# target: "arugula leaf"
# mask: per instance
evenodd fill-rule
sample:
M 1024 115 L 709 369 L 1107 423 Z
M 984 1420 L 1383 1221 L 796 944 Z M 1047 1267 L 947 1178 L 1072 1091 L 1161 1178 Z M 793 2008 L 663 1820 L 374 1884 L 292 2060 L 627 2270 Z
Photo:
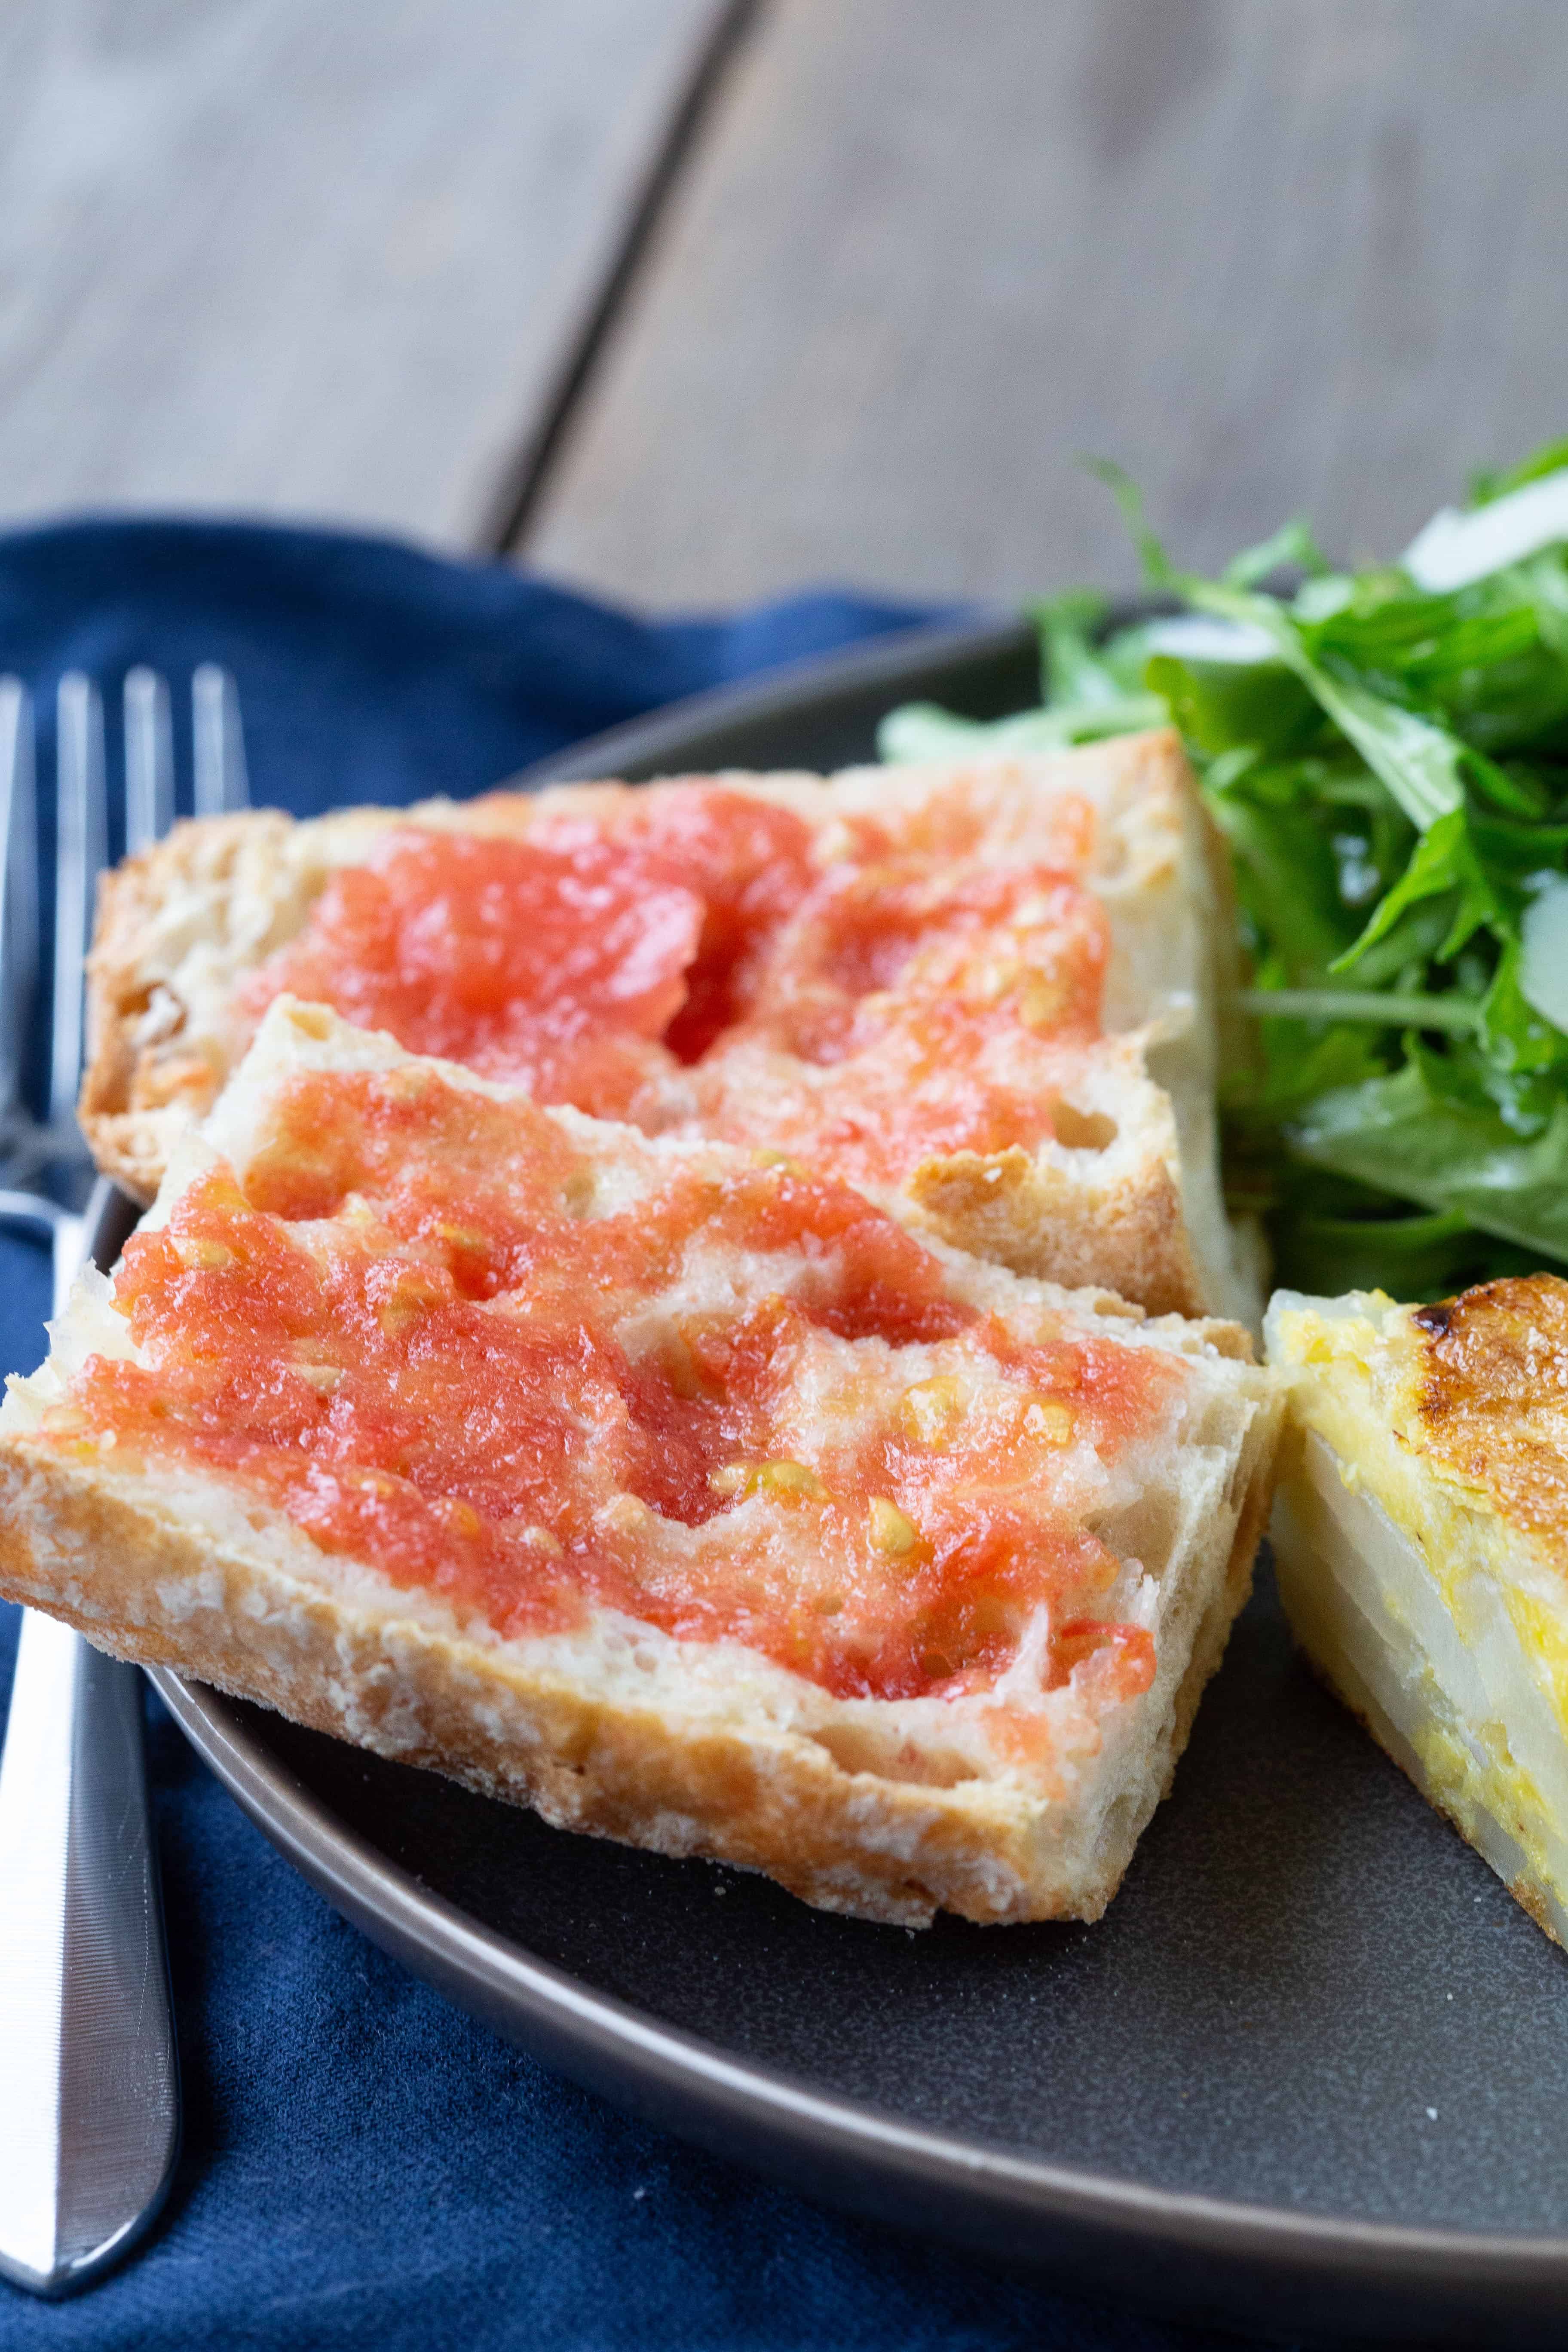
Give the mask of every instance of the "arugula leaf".
M 1056 705 L 1115 703 L 1139 684 L 1136 676 L 1129 677 L 1127 662 L 1100 649 L 1110 609 L 1104 597 L 1081 590 L 1038 601 L 1029 607 L 1040 636 L 1043 692 Z
M 1146 581 L 1156 591 L 1176 587 L 1176 576 L 1162 542 L 1148 526 L 1142 493 L 1121 467 L 1111 459 L 1089 457 L 1084 461 L 1087 470 L 1110 489 L 1119 507 L 1125 527 L 1138 550 Z
M 1381 1288 L 1411 1304 L 1442 1297 L 1474 1283 L 1531 1269 L 1534 1262 L 1530 1254 L 1481 1240 L 1462 1213 L 1378 1217 L 1329 1217 L 1304 1206 L 1291 1223 L 1288 1240 L 1278 1250 L 1277 1279 L 1284 1286 L 1319 1294 Z
M 1568 468 L 1568 437 L 1548 443 L 1510 469 L 1500 472 L 1479 471 L 1471 478 L 1471 505 L 1479 507 L 1550 474 Z
M 1513 937 L 1506 946 L 1482 1005 L 1483 1033 L 1489 1058 L 1498 1068 L 1511 1072 L 1545 1072 L 1562 1068 L 1568 1074 L 1568 1036 L 1526 995 L 1521 983 L 1524 970 L 1524 942 Z
M 1485 1011 L 1458 994 L 1424 995 L 1406 992 L 1355 992 L 1327 989 L 1295 991 L 1272 987 L 1239 992 L 1235 1003 L 1256 1017 L 1361 1024 L 1461 1034 L 1472 1034 L 1484 1026 Z
M 1353 1024 L 1320 1024 L 1279 1018 L 1261 1024 L 1261 1075 L 1252 1070 L 1229 1071 L 1222 1080 L 1221 1094 L 1231 1143 L 1246 1140 L 1255 1160 L 1261 1145 L 1265 1159 L 1276 1150 L 1279 1124 L 1330 1090 L 1355 1086 L 1387 1071 L 1388 1058 L 1375 1032 Z
M 1413 1060 L 1396 1073 L 1320 1096 L 1286 1130 L 1297 1157 L 1447 1213 L 1460 1213 L 1475 1227 L 1559 1260 L 1568 1258 L 1568 1100 L 1560 1101 L 1545 1131 L 1528 1140 L 1509 1133 L 1500 1118 L 1464 1108 L 1434 1093 L 1421 1063 Z
M 1305 984 L 1330 972 L 1349 941 L 1332 845 L 1310 809 L 1270 807 L 1236 788 L 1211 795 L 1210 809 L 1232 849 L 1238 896 L 1253 929 L 1256 947 L 1265 943 L 1289 980 Z
M 1116 702 L 1053 707 L 994 722 L 978 722 L 958 718 L 933 705 L 908 705 L 887 716 L 879 730 L 879 751 L 884 760 L 900 762 L 965 756 L 978 750 L 1004 752 L 1047 751 L 1169 723 L 1164 702 L 1146 695 L 1127 697 Z
M 1202 752 L 1217 754 L 1237 745 L 1247 745 L 1273 760 L 1303 751 L 1324 736 L 1322 715 L 1314 699 L 1283 663 L 1233 664 L 1194 661 L 1155 651 L 1148 661 L 1143 678 L 1148 691 L 1161 698 L 1185 739 Z
M 1366 952 L 1392 931 L 1398 921 L 1415 903 L 1441 896 L 1452 904 L 1452 913 L 1440 944 L 1434 950 L 1440 961 L 1451 961 L 1483 924 L 1505 921 L 1497 894 L 1485 872 L 1471 838 L 1467 811 L 1460 807 L 1437 819 L 1417 843 L 1405 874 L 1381 903 L 1364 930 L 1331 968 L 1336 971 L 1351 970 Z
M 1543 1263 L 1568 1267 L 1568 439 L 1478 485 L 1470 512 L 1439 514 L 1397 562 L 1336 572 L 1296 521 L 1237 556 L 1216 582 L 1180 572 L 1148 524 L 1137 489 L 1115 466 L 1094 467 L 1117 498 L 1152 585 L 1187 607 L 1184 616 L 1111 630 L 1105 600 L 1082 591 L 1039 604 L 1045 707 L 991 728 L 912 709 L 884 722 L 884 757 L 1058 746 L 1168 720 L 1179 727 L 1233 862 L 1241 935 L 1256 983 L 1237 1002 L 1257 1024 L 1246 1061 L 1222 1077 L 1226 1183 L 1234 1204 L 1264 1213 L 1281 1276 L 1305 1287 L 1379 1281 L 1411 1297 Z M 1287 568 L 1300 578 L 1293 593 L 1265 593 Z
M 1294 517 L 1259 544 L 1240 552 L 1225 567 L 1221 579 L 1226 585 L 1245 589 L 1253 587 L 1276 572 L 1294 567 L 1310 574 L 1326 574 L 1331 568 L 1316 545 L 1305 519 Z
M 1568 656 L 1568 571 L 1562 550 L 1551 550 L 1532 558 L 1521 569 L 1522 580 L 1531 598 L 1538 634 L 1543 645 L 1561 658 Z
M 1312 657 L 1305 633 L 1273 599 L 1189 577 L 1180 583 L 1189 601 L 1199 609 L 1255 626 L 1269 636 L 1279 655 L 1419 828 L 1462 806 L 1465 747 L 1444 730 L 1349 679 L 1339 679 Z

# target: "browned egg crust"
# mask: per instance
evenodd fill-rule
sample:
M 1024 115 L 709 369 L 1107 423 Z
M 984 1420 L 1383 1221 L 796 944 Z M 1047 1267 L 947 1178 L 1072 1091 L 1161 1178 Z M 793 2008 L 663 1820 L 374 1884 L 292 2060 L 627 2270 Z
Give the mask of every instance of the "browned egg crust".
M 1434 1461 L 1485 1491 L 1501 1518 L 1540 1538 L 1568 1572 L 1568 1281 L 1548 1275 L 1497 1280 L 1466 1292 L 1455 1299 L 1414 1310 L 1411 1320 L 1426 1341 L 1416 1382 L 1415 1434 Z

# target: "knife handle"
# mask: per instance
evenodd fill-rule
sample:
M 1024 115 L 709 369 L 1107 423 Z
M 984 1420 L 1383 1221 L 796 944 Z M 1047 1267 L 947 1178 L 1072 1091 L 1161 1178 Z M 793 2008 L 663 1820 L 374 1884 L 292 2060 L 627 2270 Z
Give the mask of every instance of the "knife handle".
M 177 2158 L 180 2128 L 177 2059 L 143 1760 L 141 1673 L 96 1651 L 69 1627 L 30 1612 L 24 1616 L 0 1783 L 0 2273 L 39 2294 L 59 2296 L 87 2284 L 132 2245 L 160 2210 Z
M 65 1623 L 25 1612 L 0 1774 L 0 2274 L 40 2295 L 61 2296 L 87 2284 L 133 2244 L 163 2203 L 178 2153 L 180 2123 L 178 2069 L 158 1877 L 145 1780 L 141 1672 L 99 1653 Z M 75 1235 L 56 1249 L 57 1304 L 79 1255 L 79 1223 Z

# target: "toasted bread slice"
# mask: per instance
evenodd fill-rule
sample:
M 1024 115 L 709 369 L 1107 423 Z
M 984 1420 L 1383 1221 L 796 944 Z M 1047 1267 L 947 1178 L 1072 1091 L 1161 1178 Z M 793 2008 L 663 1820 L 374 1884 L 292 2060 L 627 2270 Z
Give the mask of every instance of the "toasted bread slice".
M 106 881 L 89 971 L 90 1054 L 80 1118 L 100 1168 L 149 1201 L 177 1139 L 209 1106 L 254 1032 L 264 995 L 285 988 L 555 1100 L 660 1131 L 763 1143 L 845 1176 L 899 1213 L 1000 1264 L 1071 1284 L 1102 1282 L 1154 1310 L 1258 1315 L 1257 1272 L 1234 1244 L 1219 1197 L 1214 1108 L 1220 966 L 1233 950 L 1225 871 L 1174 735 L 1166 731 L 1043 757 L 809 775 L 731 775 L 639 788 L 593 784 L 395 811 L 353 810 L 300 824 L 267 812 L 186 824 Z M 553 992 L 542 1013 L 550 1051 L 508 1061 L 506 1040 L 451 1014 L 455 984 L 439 969 L 399 1001 L 361 987 L 352 961 L 429 910 L 344 908 L 358 877 L 384 877 L 433 835 L 515 844 L 571 859 L 589 847 L 646 861 L 652 838 L 663 864 L 621 895 L 636 939 L 594 994 L 570 998 L 576 941 L 552 930 L 528 962 L 538 908 L 518 900 L 507 940 L 484 952 L 514 959 L 513 991 Z M 699 817 L 750 810 L 756 843 L 698 841 Z M 722 1003 L 700 1036 L 679 1034 L 703 989 Z M 669 889 L 686 884 L 695 915 L 685 936 Z
M 916 1926 L 944 1906 L 982 1922 L 1100 1914 L 1165 1788 L 1243 1597 L 1268 1496 L 1277 1396 L 1237 1326 L 1147 1319 L 1109 1293 L 1067 1293 L 918 1239 L 849 1188 L 725 1146 L 647 1138 L 498 1086 L 283 999 L 201 1130 L 188 1132 L 116 1277 L 83 1276 L 39 1374 L 12 1383 L 0 1416 L 0 1591 L 68 1619 L 105 1649 L 184 1671 L 321 1728 L 538 1809 L 551 1822 L 763 1870 L 821 1906 Z
M 1402 1307 L 1379 1292 L 1326 1301 L 1278 1293 L 1267 1318 L 1268 1359 L 1289 1382 L 1289 1423 L 1274 1528 L 1280 1591 L 1297 1638 L 1323 1675 L 1432 1803 L 1447 1815 L 1551 1937 L 1568 1945 L 1568 1282 L 1539 1276 L 1490 1283 L 1436 1307 Z

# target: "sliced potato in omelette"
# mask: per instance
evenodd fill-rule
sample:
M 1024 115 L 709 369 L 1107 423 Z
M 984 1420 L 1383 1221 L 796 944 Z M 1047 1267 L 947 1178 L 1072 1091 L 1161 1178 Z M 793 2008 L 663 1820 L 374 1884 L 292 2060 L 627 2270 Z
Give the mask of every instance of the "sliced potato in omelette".
M 1289 1419 L 1274 1528 L 1280 1591 L 1296 1636 L 1324 1676 L 1433 1803 L 1446 1812 L 1550 1936 L 1568 1946 L 1568 1282 L 1545 1275 L 1491 1282 L 1436 1306 L 1402 1307 L 1379 1292 L 1326 1300 L 1277 1293 L 1265 1323 L 1268 1361 L 1289 1381 Z

